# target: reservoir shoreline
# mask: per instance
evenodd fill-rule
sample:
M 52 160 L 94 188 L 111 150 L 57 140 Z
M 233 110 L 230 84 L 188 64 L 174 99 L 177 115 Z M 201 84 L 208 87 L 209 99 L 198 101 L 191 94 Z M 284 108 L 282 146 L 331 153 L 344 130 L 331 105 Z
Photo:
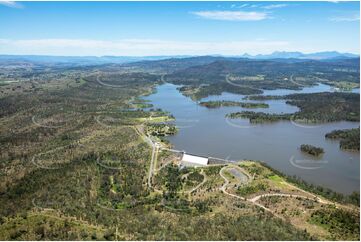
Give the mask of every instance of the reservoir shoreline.
M 360 163 L 359 152 L 340 151 L 338 142 L 325 139 L 324 135 L 333 130 L 355 128 L 359 127 L 359 122 L 350 122 L 344 121 L 320 124 L 308 127 L 304 125 L 298 125 L 289 121 L 282 121 L 264 124 L 250 124 L 247 119 L 227 120 L 225 114 L 242 110 L 242 107 L 223 107 L 215 109 L 209 109 L 199 105 L 188 97 L 183 96 L 177 89 L 176 85 L 166 83 L 156 87 L 157 91 L 143 98 L 154 104 L 154 108 L 160 108 L 171 113 L 176 119 L 174 123 L 180 128 L 178 134 L 167 138 L 175 148 L 186 152 L 232 160 L 259 160 L 288 175 L 296 176 L 310 183 L 331 189 L 344 194 L 349 194 L 355 191 L 359 191 L 359 173 Z M 259 108 L 255 111 L 274 113 L 292 113 L 298 111 L 297 107 L 286 104 L 284 100 L 268 100 L 269 108 Z M 323 157 L 308 157 L 299 150 L 300 144 L 309 144 L 325 148 L 325 153 Z M 227 93 L 217 96 L 210 96 L 200 101 L 215 101 L 219 100 L 240 101 L 246 96 Z M 327 84 L 306 89 L 307 93 L 327 91 Z M 272 95 L 282 95 L 293 90 L 272 90 Z

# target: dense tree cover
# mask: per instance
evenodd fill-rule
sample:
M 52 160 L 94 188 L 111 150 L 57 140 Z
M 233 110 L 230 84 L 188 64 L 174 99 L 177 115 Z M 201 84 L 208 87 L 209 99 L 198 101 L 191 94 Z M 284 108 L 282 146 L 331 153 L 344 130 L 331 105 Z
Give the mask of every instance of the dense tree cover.
M 227 114 L 226 117 L 228 117 L 232 119 L 241 118 L 245 118 L 249 119 L 251 123 L 257 123 L 274 122 L 282 120 L 290 120 L 291 116 L 291 114 L 271 114 L 262 112 L 246 111 L 240 111 L 242 112 L 238 112 Z
M 154 83 L 159 80 L 159 75 L 150 74 L 145 72 L 126 72 L 124 73 L 118 74 L 120 73 L 106 75 L 104 78 L 100 77 L 96 80 L 102 84 L 116 87 L 121 86 L 127 88 L 131 85 L 134 89 L 138 86 L 147 85 Z
M 247 59 L 219 60 L 201 65 L 193 66 L 183 69 L 177 70 L 166 76 L 167 81 L 178 84 L 191 85 L 210 84 L 219 82 L 225 80 L 225 76 L 229 74 L 242 77 L 260 75 L 264 76 L 263 80 L 252 81 L 254 79 L 238 81 L 235 83 L 245 85 L 250 85 L 254 88 L 263 89 L 275 89 L 279 88 L 294 89 L 300 89 L 299 85 L 288 81 L 291 75 L 305 77 L 309 77 L 310 73 L 315 73 L 316 77 L 333 81 L 343 80 L 358 83 L 359 81 L 359 58 L 343 61 L 336 61 L 332 62 L 308 60 L 299 61 L 279 60 L 251 60 Z M 320 79 L 314 79 L 309 81 L 302 81 L 302 84 L 310 85 L 316 83 Z M 341 71 L 345 68 L 353 70 L 349 72 Z
M 331 240 L 360 240 L 360 219 L 359 214 L 350 212 L 346 210 L 333 208 L 323 208 L 325 209 L 315 211 L 311 215 L 310 222 L 324 227 L 328 229 L 331 234 Z
M 264 103 L 251 103 L 243 102 L 231 101 L 227 101 L 221 100 L 223 101 L 212 101 L 200 102 L 199 104 L 202 106 L 209 108 L 218 108 L 223 106 L 228 107 L 236 106 L 244 108 L 268 108 L 269 106 L 268 104 Z
M 111 230 L 105 230 L 83 223 L 74 222 L 70 217 L 61 217 L 57 214 L 43 214 L 31 213 L 29 214 L 24 214 L 10 219 L 6 223 L 0 224 L 0 238 L 3 240 L 34 240 L 32 241 L 46 240 L 109 240 L 111 234 L 115 233 Z
M 98 132 L 100 128 L 109 128 L 121 125 L 135 124 L 134 120 L 152 115 L 157 116 L 158 111 L 149 112 L 137 110 L 129 111 L 128 101 L 134 96 L 149 92 L 153 84 L 148 82 L 135 88 L 131 85 L 136 85 L 136 79 L 126 87 L 120 88 L 109 88 L 98 83 L 95 75 L 87 76 L 84 84 L 80 86 L 58 90 L 44 84 L 47 74 L 42 74 L 35 79 L 42 84 L 34 84 L 43 87 L 36 91 L 14 95 L 9 95 L 0 99 L 0 106 L 5 111 L 0 113 L 3 117 L 0 135 L 1 144 L 0 149 L 0 167 L 2 171 L 7 170 L 13 172 L 0 177 L 0 189 L 8 182 L 22 176 L 36 167 L 29 162 L 34 155 L 65 145 L 69 145 L 73 142 L 79 143 L 81 139 L 87 135 Z M 65 141 L 58 138 L 65 134 L 71 137 Z M 102 81 L 107 82 L 107 74 L 101 73 Z M 118 83 L 122 85 L 122 79 L 118 78 Z M 84 74 L 80 72 L 73 75 L 78 76 Z M 57 85 L 63 84 L 61 79 Z M 63 161 L 67 161 L 67 157 L 63 157 Z M 68 79 L 73 80 L 69 73 Z M 47 127 L 53 125 L 58 128 Z M 9 165 L 14 168 L 8 170 Z
M 245 195 L 253 194 L 259 192 L 266 191 L 267 187 L 268 188 L 267 184 L 263 183 L 258 183 L 254 184 L 249 184 L 244 186 L 240 186 L 237 191 L 238 194 L 242 196 L 247 196 Z
M 308 60 L 302 61 L 272 60 L 252 60 L 244 59 L 242 60 L 233 59 L 229 60 L 219 60 L 201 65 L 189 66 L 191 67 L 175 70 L 164 78 L 170 83 L 186 85 L 180 89 L 184 95 L 188 95 L 197 100 L 212 95 L 219 95 L 223 92 L 227 92 L 246 95 L 255 94 L 261 94 L 262 90 L 287 89 L 299 90 L 303 86 L 307 86 L 314 85 L 320 81 L 328 84 L 333 85 L 341 80 L 348 82 L 359 83 L 359 59 L 335 62 L 312 61 Z M 298 81 L 290 81 L 292 77 Z M 344 71 L 345 68 L 351 71 Z M 256 78 L 261 76 L 263 78 Z
M 340 141 L 340 147 L 341 149 L 350 150 L 360 150 L 360 128 L 356 128 L 358 129 L 335 130 L 326 134 L 325 137 L 329 139 L 339 139 Z
M 284 239 L 293 240 L 307 240 L 312 238 L 306 232 L 297 230 L 289 224 L 260 212 L 256 214 L 236 216 L 226 214 L 222 212 L 210 213 L 210 203 L 205 200 L 199 200 L 189 203 L 181 199 L 175 199 L 174 208 L 179 209 L 174 211 L 168 208 L 169 201 L 162 205 L 160 198 L 144 200 L 135 206 L 123 206 L 119 209 L 113 209 L 98 201 L 96 194 L 98 189 L 103 190 L 102 185 L 98 188 L 99 172 L 104 169 L 96 165 L 96 155 L 91 155 L 84 158 L 82 163 L 74 162 L 63 168 L 45 173 L 41 170 L 28 175 L 18 188 L 9 190 L 6 195 L 1 195 L 2 212 L 6 212 L 8 216 L 0 221 L 0 238 L 5 239 L 23 239 L 27 238 L 60 239 L 83 239 L 94 240 L 98 239 L 115 240 L 116 238 L 124 240 L 212 240 L 245 240 L 249 239 L 260 240 Z M 40 207 L 55 208 L 68 216 L 64 216 L 53 214 L 49 217 L 36 214 L 39 218 L 35 221 L 26 212 L 33 206 L 32 201 L 35 196 L 34 204 Z M 169 177 L 179 185 L 178 171 L 173 167 L 169 167 Z M 189 213 L 183 210 L 185 206 L 194 209 L 195 213 Z M 179 186 L 168 183 L 171 190 L 178 190 Z M 11 218 L 13 214 L 25 214 L 20 217 Z M 3 199 L 9 195 L 9 201 Z M 9 211 L 9 204 L 14 208 Z M 168 195 L 163 195 L 165 199 Z
M 189 172 L 182 180 L 183 184 L 183 189 L 187 191 L 191 190 L 192 189 L 202 182 L 204 180 L 204 176 L 197 170 Z
M 178 131 L 177 127 L 173 124 L 165 123 L 148 123 L 146 127 L 146 131 L 149 135 L 153 136 L 162 137 L 176 134 Z
M 200 174 L 199 171 L 194 171 L 190 173 L 187 177 L 187 183 L 188 181 L 192 182 L 195 181 L 193 182 L 198 182 L 198 183 L 202 182 L 204 178 L 203 175 Z
M 184 86 L 178 89 L 186 96 L 190 96 L 193 100 L 199 100 L 203 98 L 207 97 L 211 95 L 220 95 L 224 92 L 228 92 L 230 93 L 247 95 L 254 94 L 261 94 L 262 92 L 261 90 L 250 87 L 246 87 L 235 86 L 230 84 L 226 82 L 216 82 L 218 83 L 214 83 L 207 85 L 200 85 L 199 87 L 191 86 Z
M 146 61 L 140 61 L 132 63 L 128 63 L 121 65 L 127 68 L 137 68 L 142 70 L 154 72 L 155 71 L 161 73 L 171 73 L 175 71 L 184 69 L 189 67 L 202 65 L 211 63 L 215 61 L 224 59 L 224 57 L 206 56 L 196 56 L 198 57 L 180 58 L 171 58 L 162 60 Z
M 175 197 L 177 192 L 181 189 L 182 185 L 181 175 L 181 171 L 179 170 L 177 166 L 173 165 L 168 165 L 166 168 L 166 175 L 164 179 L 165 185 L 166 188 L 171 198 Z
M 222 167 L 220 166 L 208 166 L 210 167 L 206 167 L 208 168 L 204 170 L 206 175 L 209 176 L 213 176 L 218 175 Z
M 104 169 L 99 170 L 99 176 L 101 180 L 99 195 L 99 202 L 111 208 L 120 209 L 126 207 L 133 207 L 138 205 L 144 201 L 148 193 L 144 186 L 144 182 L 143 178 L 146 175 L 144 166 L 138 163 L 111 153 L 107 153 L 100 158 L 101 161 L 97 161 L 102 163 Z
M 270 122 L 281 120 L 292 120 L 298 122 L 308 123 L 340 121 L 344 120 L 349 121 L 359 121 L 360 110 L 359 94 L 351 93 L 313 93 L 311 94 L 294 94 L 283 96 L 252 96 L 249 98 L 256 100 L 279 99 L 287 99 L 286 103 L 292 105 L 297 106 L 301 110 L 293 114 L 270 114 L 259 112 L 253 112 L 245 111 L 228 114 L 227 117 L 234 118 L 249 118 L 251 122 L 255 123 Z
M 192 169 L 185 168 L 180 170 L 178 166 L 171 164 L 169 164 L 161 170 L 159 174 L 155 178 L 155 184 L 157 188 L 163 190 L 162 196 L 162 200 L 161 205 L 162 209 L 163 209 L 178 213 L 196 214 L 200 214 L 211 211 L 210 205 L 214 205 L 214 201 L 209 199 L 203 200 L 188 200 L 184 193 L 193 187 L 198 184 L 203 180 L 203 176 L 196 171 Z
M 324 152 L 323 148 L 319 147 L 317 147 L 307 144 L 302 144 L 300 147 L 300 149 L 301 151 L 311 155 L 314 156 L 319 156 L 324 153 Z
M 360 121 L 360 100 L 359 102 L 360 95 L 355 93 L 330 93 L 324 92 L 326 93 L 302 94 L 294 94 L 285 96 L 286 99 L 290 99 L 285 103 L 297 106 L 301 110 L 295 113 L 294 120 L 298 121 L 297 120 L 309 122 L 328 122 L 345 120 L 348 121 Z
M 277 95 L 249 95 L 251 96 L 247 96 L 242 99 L 247 100 L 255 100 L 259 101 L 272 100 L 282 100 L 286 99 L 285 96 Z

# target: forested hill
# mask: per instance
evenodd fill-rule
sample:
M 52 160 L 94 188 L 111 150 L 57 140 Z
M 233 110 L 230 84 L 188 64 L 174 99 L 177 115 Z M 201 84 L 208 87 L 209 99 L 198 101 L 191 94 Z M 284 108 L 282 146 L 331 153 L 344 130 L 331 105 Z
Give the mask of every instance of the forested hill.
M 251 122 L 256 122 L 260 123 L 265 122 L 272 122 L 282 120 L 295 120 L 307 123 L 332 122 L 337 121 L 359 121 L 360 114 L 359 110 L 360 110 L 359 94 L 353 93 L 336 93 L 324 92 L 322 93 L 300 94 L 294 94 L 283 96 L 251 96 L 250 99 L 256 100 L 260 100 L 285 99 L 287 104 L 296 106 L 301 110 L 293 114 L 268 114 L 260 112 L 259 113 L 253 112 L 238 112 L 227 115 L 232 118 L 249 118 Z
M 190 67 L 206 65 L 218 61 L 223 61 L 227 60 L 229 61 L 240 60 L 240 58 L 229 58 L 218 56 L 197 56 L 199 57 L 177 58 L 171 58 L 162 60 L 148 61 L 142 61 L 131 63 L 124 64 L 123 66 L 127 67 L 136 68 L 140 68 L 146 70 L 157 70 L 162 72 L 171 73 L 177 71 L 186 69 Z
M 181 84 L 215 83 L 225 79 L 226 75 L 230 74 L 238 76 L 250 76 L 248 77 L 260 76 L 270 81 L 288 78 L 292 75 L 297 75 L 306 76 L 313 75 L 319 78 L 335 81 L 342 79 L 344 81 L 359 82 L 359 58 L 353 58 L 354 59 L 331 60 L 323 61 L 309 60 L 287 59 L 260 60 L 240 59 L 231 59 L 233 60 L 225 59 L 217 60 L 207 64 L 192 66 L 179 70 L 174 71 L 173 73 L 166 76 L 168 81 Z
M 360 109 L 359 94 L 351 93 L 332 93 L 324 92 L 326 93 L 304 94 L 292 94 L 285 97 L 291 99 L 287 103 L 298 107 L 302 110 L 300 112 L 296 113 L 295 117 L 308 120 L 319 121 L 328 122 L 344 120 L 351 121 L 360 121 L 360 115 L 359 111 Z

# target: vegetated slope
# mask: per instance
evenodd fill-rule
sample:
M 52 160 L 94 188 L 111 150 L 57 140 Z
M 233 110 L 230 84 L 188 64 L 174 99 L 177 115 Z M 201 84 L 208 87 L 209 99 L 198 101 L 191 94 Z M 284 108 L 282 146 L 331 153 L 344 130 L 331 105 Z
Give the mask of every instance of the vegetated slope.
M 316 211 L 311 215 L 310 222 L 324 227 L 330 231 L 332 240 L 359 240 L 359 232 L 360 220 L 359 216 L 350 212 L 346 210 L 340 210 L 333 208 L 326 208 L 321 210 Z
M 220 200 L 216 197 L 210 197 L 208 201 L 198 200 L 197 204 L 198 208 L 194 211 L 185 209 L 189 212 L 175 211 L 170 211 L 162 205 L 162 200 L 168 199 L 169 195 L 151 197 L 142 182 L 143 172 L 137 168 L 135 164 L 123 164 L 121 169 L 109 169 L 99 166 L 95 154 L 90 154 L 79 160 L 75 160 L 61 168 L 47 171 L 41 170 L 34 171 L 23 178 L 14 186 L 8 189 L 0 198 L 2 206 L 0 212 L 3 217 L 0 226 L 0 238 L 12 240 L 33 239 L 104 239 L 113 240 L 117 239 L 126 240 L 216 240 L 307 240 L 311 238 L 306 232 L 295 229 L 292 225 L 261 211 L 245 209 L 246 213 L 239 215 L 232 215 L 227 210 L 219 211 L 213 211 L 209 208 L 221 207 L 225 199 Z M 115 184 L 109 184 L 109 177 L 114 177 Z M 181 199 L 175 194 L 174 200 Z M 55 232 L 53 227 L 58 228 Z
M 218 60 L 236 60 L 239 58 L 231 58 L 212 56 L 201 56 L 197 57 L 177 58 L 171 58 L 163 60 L 147 61 L 141 61 L 132 63 L 128 63 L 121 66 L 126 67 L 137 68 L 145 70 L 158 71 L 166 73 L 172 73 L 172 72 L 184 69 L 195 66 L 199 66 L 211 63 Z
M 312 75 L 332 81 L 340 80 L 341 76 L 343 81 L 358 82 L 359 78 L 359 58 L 351 59 L 330 62 L 313 60 L 295 61 L 278 59 L 274 60 L 253 60 L 245 59 L 228 61 L 230 60 L 218 60 L 208 64 L 194 66 L 173 72 L 173 73 L 166 76 L 167 80 L 174 83 L 190 85 L 209 84 L 215 83 L 225 79 L 225 76 L 229 74 L 240 76 L 252 76 L 261 75 L 265 76 L 265 81 L 282 81 L 292 75 L 299 76 L 305 76 Z M 269 89 L 270 87 L 266 85 L 267 83 L 261 83 L 259 86 L 253 86 L 257 88 Z M 252 84 L 257 84 L 257 82 Z M 276 86 L 275 88 L 280 88 Z
M 359 114 L 360 107 L 360 103 L 359 99 L 360 95 L 355 93 L 332 93 L 324 92 L 326 93 L 302 94 L 293 94 L 284 97 L 290 100 L 285 103 L 293 105 L 300 107 L 301 111 L 296 113 L 294 117 L 296 119 L 300 119 L 307 120 L 307 122 L 328 122 L 345 120 L 348 121 L 360 121 L 360 112 Z
M 210 95 L 220 95 L 223 93 L 221 92 L 226 92 L 244 95 L 259 94 L 263 93 L 262 92 L 261 90 L 246 86 L 235 86 L 226 82 L 220 82 L 209 85 L 200 85 L 199 87 L 195 86 L 183 86 L 179 88 L 179 90 L 183 95 L 191 97 L 194 100 L 199 100 L 203 98 L 207 97 Z
M 290 59 L 256 60 L 244 59 L 231 59 L 225 58 L 202 65 L 196 65 L 175 70 L 164 77 L 165 81 L 176 84 L 185 85 L 179 90 L 184 94 L 196 100 L 212 95 L 219 95 L 223 92 L 227 92 L 246 95 L 255 94 L 261 94 L 262 90 L 287 89 L 300 90 L 302 87 L 314 85 L 320 82 L 334 86 L 339 87 L 339 83 L 346 87 L 357 85 L 359 82 L 359 58 L 323 61 Z
M 120 66 L 109 65 L 67 70 L 43 70 L 35 75 L 35 81 L 22 76 L 21 68 L 18 69 L 18 78 L 25 81 L 19 83 L 20 88 L 8 91 L 0 101 L 1 124 L 0 129 L 0 239 L 5 240 L 98 240 L 293 240 L 318 239 L 310 236 L 309 232 L 295 227 L 290 223 L 274 217 L 268 212 L 244 201 L 225 196 L 218 188 L 224 183 L 219 174 L 220 167 L 204 167 L 204 173 L 208 178 L 201 191 L 189 196 L 181 193 L 183 187 L 191 186 L 201 180 L 202 174 L 192 170 L 180 170 L 174 167 L 159 173 L 165 181 L 162 192 L 158 193 L 147 185 L 147 176 L 152 149 L 142 138 L 136 130 L 135 126 L 145 128 L 144 121 L 150 117 L 155 118 L 166 114 L 159 110 L 142 110 L 137 108 L 145 104 L 137 101 L 135 97 L 143 94 L 150 93 L 152 86 L 158 83 L 160 76 L 148 73 L 126 72 Z M 148 127 L 148 132 L 163 136 L 164 127 Z M 32 83 L 34 87 L 22 88 L 26 82 Z M 186 171 L 189 176 L 181 177 Z M 258 171 L 251 169 L 253 173 Z
M 77 71 L 54 71 L 37 73 L 34 81 L 25 79 L 17 85 L 21 86 L 29 80 L 35 88 L 22 89 L 15 95 L 11 89 L 0 99 L 1 115 L 0 138 L 0 239 L 5 240 L 76 240 L 81 239 L 140 240 L 306 240 L 311 238 L 307 232 L 300 230 L 260 209 L 247 205 L 245 210 L 236 211 L 228 210 L 224 202 L 230 203 L 229 198 L 220 197 L 219 189 L 215 189 L 205 197 L 191 198 L 185 212 L 169 210 L 164 204 L 168 193 L 158 194 L 147 187 L 146 176 L 152 149 L 138 134 L 133 126 L 142 125 L 143 119 L 165 114 L 159 110 L 147 111 L 134 109 L 131 104 L 134 97 L 150 92 L 152 87 L 159 79 L 150 74 L 122 74 L 108 73 L 99 67 L 89 67 L 86 71 L 82 69 Z M 54 76 L 63 75 L 56 83 L 49 81 Z M 175 194 L 176 201 L 190 198 Z M 84 81 L 73 85 L 80 76 L 84 76 Z
M 283 96 L 252 96 L 248 99 L 257 100 L 264 100 L 285 99 L 287 104 L 297 106 L 301 110 L 293 114 L 272 114 L 260 112 L 255 112 L 247 111 L 231 113 L 226 116 L 231 118 L 249 118 L 251 122 L 257 123 L 268 122 L 272 122 L 282 120 L 290 120 L 307 123 L 327 122 L 340 121 L 359 121 L 359 115 L 360 117 L 359 108 L 360 110 L 359 94 L 353 93 L 333 93 L 326 92 L 322 93 L 300 94 L 294 94 Z

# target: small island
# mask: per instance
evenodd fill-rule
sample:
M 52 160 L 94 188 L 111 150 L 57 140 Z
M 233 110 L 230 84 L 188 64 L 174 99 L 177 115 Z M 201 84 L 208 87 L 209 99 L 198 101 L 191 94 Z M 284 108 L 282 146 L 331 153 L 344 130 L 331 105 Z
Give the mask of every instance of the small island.
M 259 101 L 268 100 L 285 100 L 286 98 L 285 96 L 275 95 L 250 95 L 252 96 L 247 96 L 242 99 L 245 100 L 255 100 Z
M 240 112 L 236 112 L 232 113 L 226 115 L 226 117 L 233 119 L 240 118 L 248 118 L 251 124 L 252 123 L 264 123 L 275 122 L 283 120 L 290 120 L 291 116 L 291 114 L 270 114 L 262 112 L 244 111 Z
M 202 106 L 209 108 L 214 108 L 227 107 L 238 106 L 244 108 L 269 108 L 269 105 L 265 103 L 251 103 L 245 102 L 231 101 L 227 101 L 223 100 L 221 101 L 212 101 L 200 102 L 199 104 Z
M 310 155 L 315 156 L 321 156 L 324 152 L 323 148 L 319 147 L 317 147 L 310 145 L 306 144 L 302 144 L 300 147 L 301 151 Z

